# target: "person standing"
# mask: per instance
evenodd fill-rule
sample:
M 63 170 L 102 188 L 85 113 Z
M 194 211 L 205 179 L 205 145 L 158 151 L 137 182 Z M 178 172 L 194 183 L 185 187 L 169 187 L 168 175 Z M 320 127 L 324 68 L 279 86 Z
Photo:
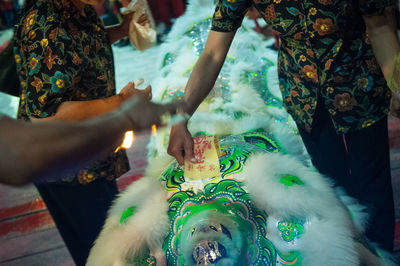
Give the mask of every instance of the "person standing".
M 164 23 L 169 29 L 172 25 L 172 20 L 173 18 L 177 18 L 183 14 L 185 10 L 185 4 L 183 0 L 148 0 L 149 7 L 152 12 L 157 23 Z
M 391 70 L 393 57 L 400 50 L 396 32 L 392 26 L 392 18 L 385 13 L 394 5 L 394 0 L 365 0 L 343 1 L 321 0 L 290 1 L 272 0 L 218 0 L 213 18 L 212 27 L 205 47 L 188 81 L 184 96 L 185 112 L 192 114 L 211 90 L 225 59 L 231 43 L 249 7 L 253 5 L 264 19 L 279 34 L 280 46 L 278 61 L 279 82 L 285 108 L 293 117 L 314 165 L 321 173 L 333 178 L 338 186 L 344 187 L 347 193 L 368 207 L 370 215 L 370 221 L 366 234 L 370 240 L 379 243 L 382 248 L 392 251 L 394 234 L 394 216 L 393 195 L 391 183 L 387 123 L 387 117 L 391 95 L 385 80 Z M 184 157 L 196 163 L 193 153 L 193 140 L 187 128 L 187 123 L 182 123 L 173 127 L 171 131 L 168 153 L 174 156 L 181 165 L 184 161 Z
M 110 112 L 115 109 L 135 94 L 142 94 L 148 99 L 152 98 L 150 86 L 144 91 L 137 90 L 132 82 L 128 84 L 116 95 L 114 65 L 111 44 L 128 34 L 130 14 L 120 25 L 106 29 L 96 13 L 94 6 L 101 4 L 103 0 L 28 0 L 22 12 L 21 18 L 15 32 L 15 41 L 14 54 L 22 92 L 18 118 L 35 123 L 50 121 L 79 121 Z M 35 183 L 37 188 L 52 216 L 76 264 L 84 266 L 91 247 L 102 227 L 109 207 L 118 192 L 115 179 L 128 171 L 129 165 L 125 152 L 122 150 L 104 157 L 73 174 L 61 177 L 55 177 L 46 182 Z

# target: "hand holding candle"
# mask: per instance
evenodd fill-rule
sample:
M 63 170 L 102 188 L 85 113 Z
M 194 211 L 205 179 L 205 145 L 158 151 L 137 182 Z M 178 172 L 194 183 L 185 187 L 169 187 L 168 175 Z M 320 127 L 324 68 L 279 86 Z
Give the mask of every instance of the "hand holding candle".
M 119 146 L 116 151 L 122 148 L 126 149 L 130 147 L 127 142 L 127 138 L 132 138 L 131 145 L 133 142 L 133 131 L 151 129 L 154 137 L 157 133 L 157 126 L 170 126 L 187 120 L 189 116 L 180 112 L 180 102 L 175 102 L 167 104 L 158 104 L 150 102 L 147 98 L 142 95 L 134 95 L 123 103 L 120 110 L 124 115 L 129 123 L 128 127 L 129 127 L 131 133 L 126 132 L 123 145 Z

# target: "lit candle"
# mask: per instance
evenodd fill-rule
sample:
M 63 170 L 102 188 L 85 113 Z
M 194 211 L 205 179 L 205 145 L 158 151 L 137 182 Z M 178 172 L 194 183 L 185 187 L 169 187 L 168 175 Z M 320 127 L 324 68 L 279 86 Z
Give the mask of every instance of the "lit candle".
M 134 131 L 126 131 L 125 134 L 123 142 L 123 143 L 114 151 L 117 152 L 121 149 L 128 149 L 132 146 L 134 139 Z

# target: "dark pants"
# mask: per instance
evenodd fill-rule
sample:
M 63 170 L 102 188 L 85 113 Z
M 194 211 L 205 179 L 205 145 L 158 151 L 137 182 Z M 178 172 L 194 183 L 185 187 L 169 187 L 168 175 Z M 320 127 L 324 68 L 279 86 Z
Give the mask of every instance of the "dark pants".
M 6 27 L 8 28 L 12 28 L 14 25 L 14 11 L 12 10 L 6 10 L 6 12 L 5 10 L 3 14 L 4 16 L 4 22 Z
M 96 180 L 86 185 L 79 185 L 75 186 L 67 184 L 35 184 L 53 218 L 59 231 L 77 266 L 85 265 L 90 250 L 94 242 L 101 230 L 107 215 L 107 211 L 118 192 L 117 186 L 115 180 L 111 181 L 105 180 Z
M 347 194 L 359 200 L 360 203 L 367 206 L 370 216 L 370 220 L 366 232 L 367 237 L 372 241 L 380 244 L 380 247 L 389 251 L 393 251 L 394 233 L 394 207 L 391 180 L 389 150 L 388 139 L 387 116 L 371 126 L 358 131 L 349 133 L 344 135 L 338 135 L 335 131 L 332 121 L 327 111 L 322 107 L 317 107 L 312 130 L 310 134 L 303 129 L 299 127 L 299 131 L 309 154 L 315 167 L 323 174 L 334 179 L 337 185 L 342 187 L 346 190 Z

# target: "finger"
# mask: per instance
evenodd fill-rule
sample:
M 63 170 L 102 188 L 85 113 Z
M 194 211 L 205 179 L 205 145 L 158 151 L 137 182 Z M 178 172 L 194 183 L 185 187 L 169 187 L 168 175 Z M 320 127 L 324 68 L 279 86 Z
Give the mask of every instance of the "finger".
M 184 165 L 184 158 L 182 152 L 182 151 L 178 153 L 173 157 L 175 157 L 179 165 Z
M 120 92 L 121 95 L 127 96 L 131 93 L 128 93 L 134 88 L 134 84 L 131 82 L 128 83 L 128 84 L 124 86 Z
M 133 16 L 133 14 L 137 11 L 133 10 L 127 10 L 122 13 L 122 14 L 124 17 L 129 16 Z
M 194 143 L 192 138 L 191 137 L 185 141 L 184 146 L 184 150 L 186 159 L 187 159 L 191 162 L 196 163 L 198 162 L 194 155 Z
M 151 85 L 148 85 L 144 91 L 145 97 L 146 95 L 147 100 L 151 100 L 152 96 L 152 89 Z
M 167 153 L 172 156 L 176 159 L 179 165 L 184 165 L 184 161 L 183 152 L 181 149 L 172 148 L 169 146 L 167 150 Z
M 134 85 L 137 87 L 141 85 L 144 81 L 144 79 L 142 78 L 138 78 L 140 79 L 136 79 L 134 82 Z
M 148 23 L 148 18 L 147 14 L 142 14 L 139 18 L 137 22 L 138 23 L 143 26 L 144 26 L 144 24 Z
M 169 103 L 161 105 L 161 109 L 163 113 L 170 113 L 171 115 L 175 115 L 178 111 L 181 107 L 182 109 L 182 103 L 180 102 L 172 102 L 170 103 Z
M 128 84 L 123 88 L 126 89 L 124 88 L 129 89 L 133 89 L 135 86 L 133 82 L 128 82 Z

